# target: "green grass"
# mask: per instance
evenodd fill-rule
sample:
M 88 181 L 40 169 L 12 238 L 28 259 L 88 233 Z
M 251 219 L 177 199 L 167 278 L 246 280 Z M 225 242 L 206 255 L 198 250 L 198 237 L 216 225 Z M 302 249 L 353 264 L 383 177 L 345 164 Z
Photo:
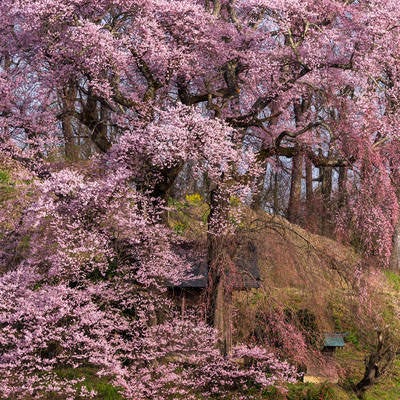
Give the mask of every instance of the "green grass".
M 344 338 L 347 343 L 351 343 L 355 346 L 357 350 L 360 350 L 360 341 L 358 332 L 354 330 L 350 330 Z
M 0 170 L 0 184 L 9 184 L 10 180 L 10 175 L 7 171 L 3 170 Z
M 400 275 L 394 272 L 389 270 L 385 270 L 385 275 L 387 279 L 390 284 L 396 291 L 400 291 Z
M 397 358 L 390 373 L 386 376 L 384 376 L 372 387 L 365 393 L 364 400 L 400 400 L 400 358 Z
M 342 389 L 336 385 L 330 384 L 329 383 L 317 385 L 318 384 L 302 384 L 301 383 L 297 384 L 289 385 L 289 391 L 287 395 L 287 400 L 353 400 L 357 398 L 351 394 L 347 393 Z
M 14 184 L 11 180 L 10 174 L 7 171 L 0 169 L 0 202 L 3 201 L 8 200 L 10 199 L 12 194 L 14 194 L 15 191 Z
M 59 368 L 56 372 L 59 377 L 65 379 L 75 379 L 84 378 L 83 382 L 80 383 L 76 386 L 79 388 L 85 385 L 88 390 L 95 390 L 97 393 L 96 400 L 122 400 L 125 398 L 120 394 L 120 390 L 112 385 L 109 378 L 105 377 L 100 377 L 96 375 L 96 369 L 92 367 L 81 367 L 76 369 L 70 368 Z

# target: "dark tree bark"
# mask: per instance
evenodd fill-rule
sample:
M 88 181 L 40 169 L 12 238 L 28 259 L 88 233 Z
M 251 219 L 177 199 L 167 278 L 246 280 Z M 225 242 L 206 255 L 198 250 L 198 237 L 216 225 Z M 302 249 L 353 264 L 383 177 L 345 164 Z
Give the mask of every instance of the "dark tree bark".
M 94 143 L 100 151 L 104 153 L 108 151 L 111 146 L 111 143 L 108 136 L 107 125 L 106 121 L 102 119 L 105 111 L 103 108 L 105 107 L 92 95 L 90 90 L 88 91 L 86 102 L 82 106 L 82 111 L 80 114 L 80 120 L 89 130 L 89 135 Z
M 222 354 L 226 355 L 230 353 L 232 345 L 232 314 L 231 310 L 232 298 L 232 287 L 229 283 L 229 269 L 231 261 L 228 251 L 228 239 L 224 233 L 216 234 L 215 229 L 218 229 L 218 223 L 221 219 L 226 221 L 228 210 L 229 198 L 220 187 L 216 187 L 210 191 L 210 213 L 208 219 L 208 224 L 209 230 L 207 240 L 208 285 L 207 290 L 206 321 L 209 325 L 217 329 L 219 333 L 219 340 L 220 350 Z
M 355 392 L 361 400 L 365 391 L 370 387 L 375 384 L 377 379 L 386 372 L 393 362 L 396 354 L 392 344 L 392 340 L 387 333 L 377 331 L 377 342 L 376 349 L 372 351 L 365 361 L 365 370 L 363 378 L 357 384 L 355 387 Z
M 323 167 L 321 168 L 322 178 L 321 191 L 324 202 L 325 202 L 329 203 L 331 199 L 332 189 L 332 167 Z
M 74 83 L 70 83 L 63 91 L 63 95 L 62 101 L 63 107 L 61 120 L 64 139 L 65 153 L 66 158 L 71 161 L 77 161 L 79 157 L 79 147 L 75 141 L 73 125 L 73 118 L 72 116 L 75 110 L 75 104 L 77 91 L 76 87 Z
M 256 193 L 253 196 L 251 207 L 256 210 L 262 208 L 265 191 L 264 185 L 265 181 L 265 172 L 264 174 L 260 174 L 256 179 L 256 181 L 255 185 L 257 189 Z M 264 165 L 263 168 L 264 172 L 266 169 L 266 165 Z
M 313 171 L 312 169 L 313 167 L 312 162 L 309 157 L 306 157 L 305 160 L 306 190 L 306 197 L 307 207 L 309 208 L 310 204 L 312 203 L 313 197 L 313 174 L 312 176 Z
M 298 150 L 292 159 L 292 163 L 291 182 L 289 202 L 288 206 L 287 215 L 289 221 L 293 223 L 299 223 L 301 218 L 301 189 L 303 170 L 303 154 Z
M 347 167 L 343 166 L 340 166 L 339 168 L 338 189 L 339 190 L 338 197 L 338 206 L 343 208 L 346 204 L 347 200 L 347 192 L 346 188 L 347 180 Z
M 305 210 L 305 214 L 307 219 L 305 222 L 307 227 L 312 230 L 315 230 L 315 218 L 314 216 L 315 212 L 314 205 L 313 178 L 313 165 L 312 161 L 307 153 L 305 156 L 305 181 L 306 197 L 306 201 L 304 206 Z
M 288 220 L 293 223 L 301 223 L 301 195 L 303 172 L 303 165 L 304 153 L 298 143 L 294 149 L 295 151 L 292 160 L 292 169 L 291 184 L 289 202 L 287 216 L 288 214 Z M 294 110 L 294 117 L 296 125 L 296 128 L 298 128 L 303 114 L 307 107 L 307 102 L 305 99 L 301 99 L 293 104 Z M 303 132 L 301 128 L 299 132 Z
M 333 168 L 329 166 L 325 166 L 320 168 L 322 181 L 321 184 L 322 206 L 321 225 L 321 235 L 329 235 L 330 231 L 330 221 L 329 208 L 331 199 L 332 189 L 332 172 Z

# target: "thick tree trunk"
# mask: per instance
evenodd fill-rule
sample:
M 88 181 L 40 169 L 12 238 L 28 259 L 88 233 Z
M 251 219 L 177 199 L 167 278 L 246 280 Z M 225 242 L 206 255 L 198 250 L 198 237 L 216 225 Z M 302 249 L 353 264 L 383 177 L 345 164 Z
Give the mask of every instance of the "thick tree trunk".
M 61 119 L 64 139 L 65 153 L 66 158 L 71 161 L 77 161 L 79 157 L 79 149 L 77 144 L 75 141 L 73 126 L 72 121 L 73 121 L 72 114 L 75 110 L 75 103 L 77 90 L 75 84 L 71 82 L 64 90 L 62 102 L 63 102 L 63 114 Z
M 220 347 L 222 355 L 229 355 L 232 349 L 232 294 L 231 290 L 226 288 L 221 280 L 221 287 L 218 291 L 217 304 L 215 326 L 220 333 Z
M 224 233 L 219 233 L 220 226 L 219 225 L 220 221 L 226 221 L 228 209 L 229 197 L 218 187 L 210 191 L 210 212 L 208 220 L 209 231 L 207 240 L 208 252 L 208 282 L 207 293 L 206 320 L 209 325 L 217 329 L 219 333 L 220 352 L 225 355 L 230 354 L 232 343 L 231 301 L 232 297 L 232 288 L 229 284 L 229 272 L 230 258 L 227 249 L 227 239 Z
M 81 122 L 89 129 L 92 141 L 97 147 L 100 151 L 104 153 L 108 151 L 112 144 L 109 138 L 108 133 L 108 128 L 106 120 L 103 119 L 107 112 L 104 105 L 102 104 L 89 92 L 86 102 L 83 107 L 80 117 Z
M 265 173 L 264 174 L 260 174 L 256 179 L 256 184 L 255 182 L 256 190 L 256 191 L 253 197 L 251 205 L 251 208 L 256 210 L 262 208 L 265 191 L 264 185 L 265 183 Z M 265 164 L 263 167 L 264 171 L 266 171 L 267 166 Z
M 331 198 L 332 190 L 332 167 L 323 167 L 322 170 L 322 194 L 324 202 L 330 203 L 329 202 Z
M 64 138 L 65 153 L 65 157 L 70 161 L 75 161 L 79 159 L 78 152 L 78 147 L 74 140 L 74 136 L 72 122 L 72 118 L 69 116 L 64 116 L 62 119 L 62 126 Z
M 332 167 L 321 167 L 322 182 L 321 186 L 322 202 L 322 210 L 323 208 L 321 223 L 321 231 L 322 235 L 329 235 L 330 231 L 330 221 L 329 208 L 331 199 L 332 189 Z
M 358 383 L 355 388 L 356 393 L 359 398 L 363 398 L 364 392 L 370 387 L 376 383 L 377 378 L 384 374 L 392 364 L 396 354 L 391 343 L 393 340 L 382 332 L 377 331 L 377 343 L 376 348 L 369 356 L 365 361 L 365 370 L 363 378 Z
M 315 215 L 314 202 L 313 179 L 313 164 L 311 159 L 307 156 L 305 156 L 305 179 L 306 199 L 305 206 L 304 204 L 306 219 L 306 227 L 314 232 L 315 229 Z
M 218 330 L 219 337 L 218 341 L 220 350 L 223 355 L 226 355 L 230 353 L 232 345 L 232 312 L 231 308 L 232 300 L 232 290 L 227 281 L 225 266 L 223 264 L 221 254 L 213 256 L 209 260 L 209 268 L 207 294 L 206 323 Z M 213 252 L 221 246 L 217 246 L 212 248 L 211 252 Z
M 302 218 L 301 213 L 301 195 L 303 172 L 303 163 L 304 155 L 299 146 L 297 146 L 295 153 L 292 159 L 292 169 L 291 184 L 289 202 L 287 215 L 290 222 L 295 223 L 300 223 Z M 298 100 L 300 101 L 295 101 L 293 105 L 294 109 L 294 117 L 297 128 L 300 124 L 302 115 L 308 106 L 308 102 L 304 99 Z
M 338 188 L 339 192 L 338 197 L 338 206 L 343 208 L 346 204 L 347 200 L 347 191 L 346 187 L 347 181 L 347 167 L 343 166 L 342 165 L 339 169 Z
M 301 187 L 303 171 L 303 155 L 299 150 L 292 159 L 292 167 L 291 182 L 289 202 L 288 206 L 287 215 L 289 221 L 293 223 L 299 223 L 301 218 Z

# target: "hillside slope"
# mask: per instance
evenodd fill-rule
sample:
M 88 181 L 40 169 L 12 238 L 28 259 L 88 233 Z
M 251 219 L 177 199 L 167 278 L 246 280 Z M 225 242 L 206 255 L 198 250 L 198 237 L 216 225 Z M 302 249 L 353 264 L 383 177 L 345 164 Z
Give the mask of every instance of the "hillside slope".
M 298 385 L 286 394 L 288 399 L 355 399 L 354 385 L 361 380 L 365 370 L 364 360 L 376 347 L 376 331 L 384 331 L 389 341 L 395 341 L 398 335 L 400 308 L 400 277 L 394 272 L 361 267 L 361 257 L 350 247 L 329 238 L 313 234 L 281 217 L 273 216 L 261 211 L 256 212 L 245 209 L 243 220 L 237 224 L 236 234 L 232 242 L 231 257 L 236 261 L 243 258 L 243 249 L 248 242 L 256 248 L 258 265 L 261 279 L 259 288 L 237 291 L 234 297 L 234 338 L 236 342 L 259 344 L 268 347 L 299 364 L 309 381 L 336 382 L 320 386 Z M 187 196 L 184 201 L 171 204 L 170 223 L 175 230 L 187 238 L 205 244 L 207 207 L 198 195 Z M 400 363 L 396 360 L 389 371 L 371 388 L 364 394 L 368 400 L 382 399 L 392 400 L 400 398 Z M 345 346 L 331 355 L 322 353 L 325 334 L 344 333 Z M 272 393 L 268 398 L 280 398 L 277 394 Z
M 238 292 L 236 296 L 236 335 L 238 341 L 263 342 L 277 348 L 285 355 L 304 365 L 306 380 L 315 381 L 331 381 L 337 383 L 336 388 L 344 398 L 353 398 L 353 386 L 362 378 L 364 371 L 364 360 L 376 346 L 376 331 L 384 331 L 390 342 L 398 337 L 398 317 L 400 313 L 399 275 L 391 271 L 361 270 L 359 255 L 351 248 L 331 239 L 310 233 L 282 218 L 259 212 L 249 212 L 240 231 L 241 240 L 250 240 L 257 246 L 259 266 L 262 278 L 260 288 Z M 399 361 L 395 361 L 387 373 L 371 388 L 364 394 L 366 399 L 400 399 Z M 322 349 L 325 333 L 344 332 L 345 345 L 330 356 L 318 351 Z M 337 392 L 330 397 L 325 398 L 341 398 Z

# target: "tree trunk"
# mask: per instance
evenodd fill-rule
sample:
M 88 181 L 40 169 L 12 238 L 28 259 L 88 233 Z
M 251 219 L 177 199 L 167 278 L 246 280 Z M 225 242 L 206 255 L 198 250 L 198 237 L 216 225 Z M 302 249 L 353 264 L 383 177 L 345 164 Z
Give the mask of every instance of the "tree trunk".
M 76 87 L 74 83 L 70 83 L 64 90 L 62 102 L 63 102 L 63 114 L 61 120 L 63 132 L 65 148 L 65 155 L 68 160 L 73 161 L 77 161 L 79 157 L 79 149 L 77 143 L 75 143 L 74 132 L 72 122 L 73 119 L 72 114 L 75 110 L 75 101 L 77 92 Z
M 301 195 L 303 172 L 303 160 L 304 156 L 300 149 L 298 145 L 296 145 L 297 147 L 295 154 L 292 159 L 292 167 L 291 184 L 289 202 L 287 215 L 290 222 L 295 223 L 300 223 L 302 218 L 301 217 Z M 304 98 L 298 101 L 295 101 L 293 105 L 294 109 L 294 118 L 296 126 L 298 128 L 302 115 L 307 107 L 307 102 Z
M 321 167 L 322 182 L 321 186 L 322 202 L 322 208 L 321 231 L 322 235 L 329 235 L 330 231 L 330 220 L 329 209 L 332 191 L 332 167 Z
M 251 208 L 256 210 L 262 208 L 264 195 L 265 191 L 264 184 L 265 186 L 265 171 L 264 173 L 257 176 L 255 185 L 256 189 L 256 191 L 253 197 L 251 205 Z M 268 165 L 264 165 L 262 170 L 266 171 Z
M 104 153 L 108 151 L 112 144 L 108 136 L 108 128 L 106 120 L 102 119 L 106 115 L 107 111 L 104 105 L 97 101 L 97 100 L 90 92 L 87 96 L 86 102 L 83 107 L 80 117 L 81 122 L 88 128 L 90 132 L 90 136 L 93 142 L 97 147 L 100 151 Z
M 232 288 L 228 282 L 230 259 L 227 249 L 227 239 L 225 234 L 220 232 L 220 223 L 227 220 L 229 197 L 218 186 L 210 192 L 210 213 L 208 219 L 208 226 L 209 230 L 207 239 L 208 253 L 207 257 L 208 269 L 207 303 L 206 308 L 206 320 L 209 325 L 217 329 L 219 333 L 219 345 L 221 353 L 225 355 L 230 354 L 232 343 L 232 321 L 231 310 Z
M 214 318 L 214 326 L 219 333 L 219 344 L 220 350 L 223 355 L 227 355 L 231 352 L 232 346 L 232 292 L 225 281 L 225 277 L 222 277 L 219 281 L 216 294 L 216 304 Z
M 356 386 L 355 389 L 357 395 L 361 400 L 365 391 L 374 384 L 379 377 L 387 371 L 387 370 L 393 363 L 396 353 L 392 347 L 392 340 L 386 333 L 386 336 L 383 332 L 377 331 L 377 342 L 376 349 L 365 359 L 365 369 L 364 376 Z
M 347 181 L 347 168 L 344 166 L 340 166 L 342 167 L 339 167 L 338 190 L 339 190 L 338 197 L 338 204 L 339 208 L 343 207 L 346 205 L 347 199 L 347 191 L 346 187 Z
M 306 157 L 305 163 L 306 181 L 306 201 L 309 209 L 313 199 L 313 172 L 312 168 L 313 168 L 312 162 L 309 157 Z
M 299 150 L 292 159 L 292 168 L 291 181 L 290 194 L 287 215 L 289 221 L 293 223 L 299 223 L 301 218 L 301 187 L 303 170 L 303 155 Z
M 324 202 L 330 203 L 329 202 L 331 198 L 332 188 L 332 167 L 323 167 L 322 170 L 322 194 Z

